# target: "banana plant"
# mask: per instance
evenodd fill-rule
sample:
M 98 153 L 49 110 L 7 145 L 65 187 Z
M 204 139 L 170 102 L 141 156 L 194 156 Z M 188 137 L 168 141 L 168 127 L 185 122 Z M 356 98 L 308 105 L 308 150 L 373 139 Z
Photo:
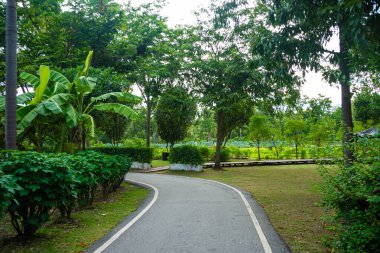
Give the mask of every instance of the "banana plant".
M 47 67 L 42 65 L 39 70 L 39 77 L 32 74 L 23 72 L 19 76 L 34 87 L 34 92 L 21 94 L 17 98 L 17 102 L 20 108 L 17 110 L 18 128 L 18 135 L 23 134 L 30 126 L 44 124 L 57 124 L 57 118 L 60 119 L 60 128 L 74 129 L 74 142 L 84 143 L 86 136 L 94 137 L 95 127 L 91 111 L 96 110 L 119 114 L 129 119 L 133 120 L 137 118 L 137 113 L 130 107 L 121 103 L 126 103 L 133 105 L 141 102 L 141 98 L 126 92 L 113 92 L 104 94 L 90 99 L 86 99 L 91 93 L 96 84 L 96 79 L 88 76 L 89 69 L 93 53 L 91 50 L 87 57 L 83 68 L 71 82 L 62 74 Z M 5 98 L 0 96 L 0 111 L 5 110 Z M 109 103 L 103 102 L 111 97 L 116 98 L 120 103 Z M 91 102 L 86 104 L 86 100 Z M 50 119 L 55 119 L 54 123 Z M 64 124 L 61 124 L 63 120 Z
M 89 103 L 85 104 L 85 99 L 93 90 L 96 84 L 96 79 L 88 76 L 88 72 L 93 53 L 91 50 L 86 59 L 83 70 L 78 73 L 73 82 L 70 90 L 76 97 L 75 107 L 79 114 L 79 138 L 81 141 L 83 150 L 85 147 L 85 139 L 87 135 L 94 138 L 94 128 L 95 130 L 94 120 L 90 113 L 94 110 L 104 111 L 106 112 L 118 114 L 132 120 L 136 119 L 138 115 L 132 108 L 122 103 L 127 103 L 132 105 L 140 103 L 143 100 L 139 97 L 126 92 L 112 92 L 101 95 L 97 97 L 92 97 Z M 102 102 L 112 97 L 117 99 L 120 103 L 110 103 Z

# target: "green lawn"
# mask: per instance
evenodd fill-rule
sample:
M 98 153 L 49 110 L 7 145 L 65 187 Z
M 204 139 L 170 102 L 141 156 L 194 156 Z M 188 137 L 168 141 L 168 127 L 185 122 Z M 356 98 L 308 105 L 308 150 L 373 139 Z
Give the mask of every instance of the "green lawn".
M 152 163 L 151 162 L 153 168 L 164 167 L 162 166 L 167 166 L 171 163 L 169 161 L 157 160 L 153 160 Z
M 13 237 L 16 235 L 8 221 L 4 220 L 0 222 L 0 252 L 15 253 L 34 252 L 38 253 L 65 252 L 81 252 L 93 243 L 102 237 L 130 214 L 135 211 L 148 194 L 148 190 L 128 184 L 124 183 L 117 193 L 112 193 L 108 201 L 96 201 L 93 206 L 87 209 L 77 212 L 72 215 L 73 221 L 69 222 L 60 222 L 54 218 L 40 230 L 37 233 L 35 237 L 27 242 L 19 242 Z
M 317 186 L 321 181 L 321 177 L 318 172 L 316 165 L 287 165 L 285 166 L 269 166 L 251 167 L 227 168 L 222 171 L 215 171 L 209 168 L 203 172 L 180 172 L 166 171 L 160 173 L 167 174 L 189 176 L 215 180 L 227 183 L 244 189 L 253 194 L 260 204 L 266 211 L 271 221 L 277 230 L 294 252 L 323 252 L 324 250 L 322 243 L 324 233 L 323 226 L 321 219 L 323 215 L 323 209 L 320 205 L 321 196 Z

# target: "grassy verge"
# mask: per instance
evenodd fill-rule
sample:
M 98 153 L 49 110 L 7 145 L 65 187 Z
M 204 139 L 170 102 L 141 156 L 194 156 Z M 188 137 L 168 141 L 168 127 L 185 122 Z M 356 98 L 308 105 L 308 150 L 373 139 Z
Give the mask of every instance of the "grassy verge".
M 197 177 L 215 180 L 227 183 L 235 186 L 240 187 L 253 194 L 254 196 L 267 213 L 272 223 L 284 239 L 294 252 L 323 252 L 324 248 L 322 242 L 324 232 L 321 219 L 323 215 L 323 208 L 319 206 L 321 197 L 317 185 L 322 181 L 315 165 L 290 165 L 288 166 L 267 166 L 253 167 L 227 168 L 222 171 L 216 171 L 209 169 L 199 173 L 193 172 L 180 172 L 166 171 L 160 173 Z
M 97 201 L 90 208 L 73 213 L 71 221 L 61 221 L 54 215 L 52 220 L 41 229 L 37 233 L 35 237 L 27 241 L 20 241 L 15 237 L 16 235 L 10 224 L 6 219 L 0 222 L 0 252 L 12 252 L 16 253 L 33 252 L 43 253 L 56 252 L 81 252 L 93 243 L 102 237 L 130 214 L 135 211 L 148 194 L 148 190 L 128 184 L 124 183 L 120 189 L 115 193 L 111 194 L 110 198 L 106 201 Z
M 166 166 L 167 166 L 171 163 L 169 161 L 157 160 L 153 160 L 152 163 L 152 167 L 155 168 Z

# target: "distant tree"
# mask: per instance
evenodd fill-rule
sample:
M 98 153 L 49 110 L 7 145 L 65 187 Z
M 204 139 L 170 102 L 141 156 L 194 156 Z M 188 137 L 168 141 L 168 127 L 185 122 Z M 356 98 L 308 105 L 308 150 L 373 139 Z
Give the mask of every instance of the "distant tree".
M 154 116 L 157 123 L 158 131 L 159 136 L 167 143 L 167 147 L 169 146 L 171 150 L 175 143 L 184 139 L 190 127 L 194 120 L 196 112 L 196 104 L 195 102 L 186 91 L 183 87 L 175 87 L 168 90 L 160 97 Z
M 164 92 L 166 88 L 171 87 L 179 77 L 179 73 L 183 63 L 182 44 L 183 33 L 181 28 L 170 29 L 167 25 L 166 18 L 159 14 L 162 8 L 163 0 L 137 6 L 139 7 L 128 6 L 125 24 L 118 37 L 114 42 L 111 47 L 115 55 L 114 59 L 117 64 L 116 70 L 125 73 L 130 82 L 136 85 L 142 95 L 143 100 L 146 107 L 146 120 L 145 129 L 146 146 L 150 146 L 152 130 L 152 116 L 160 95 Z
M 296 159 L 298 159 L 298 152 L 299 148 L 303 142 L 304 140 L 304 132 L 306 128 L 306 123 L 302 117 L 298 116 L 296 117 L 287 119 L 285 125 L 285 132 L 286 134 L 294 144 L 295 145 L 296 153 Z
M 198 48 L 195 62 L 193 66 L 193 77 L 196 81 L 194 85 L 194 90 L 201 98 L 202 104 L 214 111 L 217 127 L 214 169 L 220 169 L 220 150 L 234 128 L 239 127 L 249 122 L 250 114 L 250 109 L 254 104 L 266 100 L 277 104 L 285 97 L 284 93 L 292 94 L 298 83 L 291 70 L 279 62 L 273 62 L 273 66 L 282 69 L 281 76 L 270 73 L 262 68 L 262 60 L 258 54 L 252 55 L 247 54 L 247 45 L 249 46 L 251 41 L 260 40 L 260 34 L 254 39 L 246 37 L 246 29 L 250 26 L 244 26 L 247 17 L 244 11 L 228 1 L 217 2 L 213 1 L 211 5 L 197 13 L 198 20 L 197 35 L 200 39 L 194 46 Z M 242 121 L 238 117 L 242 115 Z
M 214 112 L 206 108 L 202 108 L 200 112 L 198 114 L 195 121 L 193 131 L 193 139 L 200 140 L 211 141 L 215 139 L 216 133 L 216 128 L 215 117 Z
M 259 161 L 261 159 L 260 152 L 260 147 L 263 141 L 269 140 L 270 139 L 272 134 L 270 122 L 267 116 L 258 114 L 255 114 L 250 120 L 249 128 L 250 134 L 250 139 L 254 140 L 255 141 L 258 153 L 258 157 Z
M 305 117 L 303 118 L 309 122 L 314 124 L 320 121 L 327 116 L 331 114 L 332 108 L 332 103 L 330 99 L 325 97 L 324 96 L 319 94 L 317 98 L 311 98 L 305 97 L 305 106 L 304 113 Z
M 309 134 L 309 138 L 312 142 L 317 148 L 317 157 L 320 157 L 320 150 L 328 141 L 333 139 L 334 129 L 334 120 L 330 118 L 326 117 L 318 122 L 311 125 L 310 133 Z

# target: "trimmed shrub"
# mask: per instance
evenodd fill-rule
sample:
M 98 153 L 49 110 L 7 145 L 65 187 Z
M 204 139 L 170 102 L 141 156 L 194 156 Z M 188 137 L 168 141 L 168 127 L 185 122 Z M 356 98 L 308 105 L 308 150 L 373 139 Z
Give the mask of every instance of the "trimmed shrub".
M 131 161 L 126 156 L 112 156 L 92 151 L 81 152 L 73 155 L 65 154 L 49 154 L 33 152 L 28 152 L 8 151 L 5 156 L 5 150 L 0 156 L 0 188 L 1 192 L 0 203 L 0 211 L 6 208 L 10 215 L 12 224 L 19 235 L 30 236 L 49 219 L 51 209 L 57 207 L 60 211 L 63 217 L 70 218 L 71 211 L 78 201 L 80 206 L 92 203 L 98 185 L 102 185 L 103 197 L 106 198 L 110 192 L 115 191 L 123 181 L 124 177 L 131 165 Z
M 199 147 L 198 148 L 198 149 L 201 155 L 203 160 L 206 161 L 210 161 L 211 159 L 212 152 L 210 148 L 205 146 L 201 146 Z
M 150 163 L 153 159 L 153 149 L 151 148 L 137 148 L 129 147 L 131 148 L 121 147 L 100 147 L 96 148 L 93 148 L 92 150 L 106 154 L 111 155 L 115 155 L 126 156 L 130 158 L 134 162 L 146 163 Z
M 204 161 L 200 153 L 198 148 L 194 146 L 185 145 L 185 146 L 174 147 L 171 152 L 169 157 L 169 161 L 172 163 L 180 164 L 201 165 L 202 165 Z
M 87 168 L 85 167 L 79 176 L 85 178 L 83 179 L 95 180 L 102 186 L 103 196 L 105 198 L 113 191 L 114 191 L 120 186 L 124 179 L 125 174 L 126 174 L 131 166 L 131 162 L 129 158 L 124 156 L 118 155 L 107 155 L 97 152 L 89 150 L 91 151 L 80 152 L 74 156 L 79 156 L 79 159 L 83 159 L 86 161 L 82 164 L 85 165 L 88 163 L 93 166 Z M 93 200 L 94 194 L 96 189 L 93 184 L 89 185 L 86 181 L 82 186 L 85 191 L 83 192 L 83 196 L 88 196 L 89 204 L 91 204 Z
M 9 152 L 0 165 L 0 169 L 6 174 L 13 176 L 16 183 L 23 188 L 15 192 L 14 199 L 8 207 L 8 211 L 11 217 L 11 221 L 13 226 L 19 235 L 30 236 L 49 219 L 49 213 L 52 208 L 56 206 L 64 205 L 69 201 L 76 197 L 75 180 L 74 174 L 65 161 L 59 158 L 46 154 L 34 152 Z

